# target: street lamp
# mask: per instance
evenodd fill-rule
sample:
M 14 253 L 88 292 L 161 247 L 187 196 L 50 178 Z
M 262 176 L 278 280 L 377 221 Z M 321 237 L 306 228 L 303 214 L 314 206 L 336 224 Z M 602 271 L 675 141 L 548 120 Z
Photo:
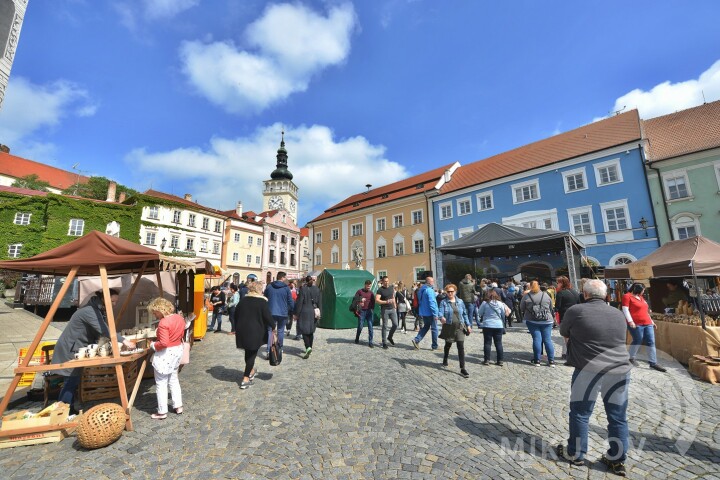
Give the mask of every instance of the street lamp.
M 161 249 L 161 251 L 164 250 L 165 247 L 167 242 L 166 239 L 167 238 L 163 238 L 160 245 Z
M 644 230 L 646 237 L 649 236 L 648 233 L 648 222 L 643 216 L 639 221 L 639 223 L 642 229 Z

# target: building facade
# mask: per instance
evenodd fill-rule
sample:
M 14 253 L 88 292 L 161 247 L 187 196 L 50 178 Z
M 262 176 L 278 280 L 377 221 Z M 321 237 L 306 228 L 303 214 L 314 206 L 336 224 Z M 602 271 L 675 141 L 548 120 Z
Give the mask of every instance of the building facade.
M 264 229 L 262 223 L 243 216 L 242 203 L 238 202 L 236 210 L 224 212 L 227 217 L 225 228 L 225 236 L 223 245 L 222 266 L 227 276 L 231 276 L 232 281 L 237 284 L 245 280 L 249 274 L 255 274 L 258 278 L 262 278 L 262 261 L 264 237 Z
M 460 164 L 455 163 L 407 179 L 354 195 L 331 207 L 308 224 L 312 241 L 313 269 L 318 272 L 324 269 L 366 269 L 377 277 L 387 275 L 392 282 L 402 281 L 408 283 L 416 281 L 422 272 L 431 270 L 430 253 L 432 247 L 428 209 L 427 195 L 440 189 L 451 177 Z
M 643 164 L 640 123 L 637 111 L 631 111 L 482 160 L 460 167 L 451 180 L 431 200 L 433 238 L 442 245 L 469 234 L 490 222 L 508 225 L 572 232 L 586 247 L 585 258 L 589 264 L 607 266 L 629 263 L 650 253 L 659 245 Z M 554 277 L 561 258 L 530 258 L 524 259 L 487 259 L 484 269 L 490 272 L 507 272 L 509 268 L 546 270 L 543 276 Z M 443 272 L 442 256 L 437 255 L 434 262 L 437 272 Z M 511 262 L 518 267 L 501 264 Z
M 642 122 L 646 145 L 647 172 L 655 216 L 658 220 L 658 228 L 661 243 L 701 235 L 720 243 L 720 100 L 704 105 L 648 120 Z

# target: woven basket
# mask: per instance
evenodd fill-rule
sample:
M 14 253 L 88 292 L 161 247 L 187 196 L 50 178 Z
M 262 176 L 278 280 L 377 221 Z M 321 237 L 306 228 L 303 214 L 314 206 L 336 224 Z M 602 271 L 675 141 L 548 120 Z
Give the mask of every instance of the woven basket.
M 125 411 L 120 405 L 112 403 L 103 403 L 93 407 L 81 416 L 77 430 L 77 436 L 79 444 L 86 449 L 92 449 L 101 448 L 109 445 L 116 441 L 121 435 L 125 427 L 126 419 Z

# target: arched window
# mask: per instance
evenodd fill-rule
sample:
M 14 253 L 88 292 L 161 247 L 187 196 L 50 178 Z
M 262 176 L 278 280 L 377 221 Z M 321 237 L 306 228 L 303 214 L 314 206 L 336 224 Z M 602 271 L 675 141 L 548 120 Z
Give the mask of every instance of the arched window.
M 673 237 L 678 240 L 685 239 L 700 235 L 700 231 L 698 217 L 694 215 L 685 213 L 682 213 L 677 215 L 672 219 Z
M 615 255 L 610 259 L 609 266 L 619 266 L 628 264 L 633 262 L 637 260 L 633 255 L 625 253 L 621 253 Z

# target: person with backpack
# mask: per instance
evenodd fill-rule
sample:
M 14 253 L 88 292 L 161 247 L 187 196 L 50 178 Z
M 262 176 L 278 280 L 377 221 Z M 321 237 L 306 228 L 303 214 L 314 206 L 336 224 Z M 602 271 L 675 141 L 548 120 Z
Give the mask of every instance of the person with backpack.
M 458 285 L 457 297 L 464 302 L 468 317 L 471 323 L 476 320 L 476 304 L 475 304 L 477 295 L 475 294 L 476 283 L 472 277 L 472 275 L 468 273 L 462 281 Z M 479 320 L 478 322 L 477 321 L 479 327 Z
M 551 337 L 552 329 L 554 322 L 552 310 L 552 301 L 549 295 L 545 292 L 541 291 L 539 283 L 534 279 L 530 284 L 530 289 L 523 297 L 520 304 L 524 320 L 532 337 L 533 355 L 532 364 L 539 367 L 542 350 L 542 346 L 544 345 L 548 360 L 548 366 L 555 367 L 554 354 L 554 346 Z

